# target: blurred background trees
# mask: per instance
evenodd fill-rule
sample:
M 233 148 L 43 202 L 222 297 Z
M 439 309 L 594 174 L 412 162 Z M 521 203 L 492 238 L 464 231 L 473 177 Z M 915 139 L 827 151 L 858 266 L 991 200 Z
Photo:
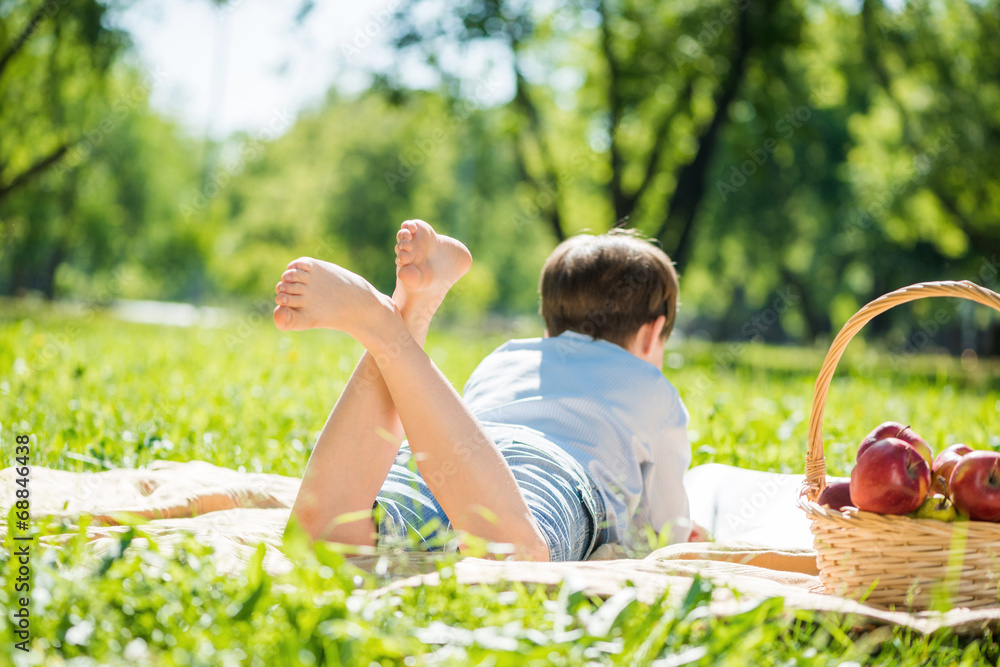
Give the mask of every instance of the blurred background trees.
M 57 2 L 0 2 L 0 293 L 82 298 L 101 294 L 109 280 L 118 280 L 117 296 L 213 302 L 266 301 L 285 262 L 302 253 L 331 258 L 391 289 L 393 233 L 401 220 L 420 216 L 468 242 L 478 262 L 448 306 L 456 317 L 532 312 L 539 266 L 559 239 L 579 231 L 631 225 L 658 239 L 682 271 L 683 328 L 690 334 L 730 340 L 811 341 L 824 338 L 867 300 L 896 287 L 923 280 L 968 278 L 995 289 L 1000 261 L 1000 1 L 895 3 L 804 0 L 723 0 L 665 3 L 648 0 L 464 0 L 452 3 L 416 0 L 398 3 L 389 26 L 396 55 L 391 66 L 372 71 L 368 90 L 346 95 L 334 80 L 324 102 L 295 118 L 279 119 L 267 136 L 235 135 L 217 142 L 195 138 L 148 105 L 150 82 L 158 75 L 135 64 L 127 35 L 110 27 L 99 0 Z M 927 301 L 873 322 L 874 330 L 903 347 L 930 321 L 942 346 L 996 351 L 989 312 Z M 413 88 L 406 73 L 416 63 L 434 73 L 435 85 Z

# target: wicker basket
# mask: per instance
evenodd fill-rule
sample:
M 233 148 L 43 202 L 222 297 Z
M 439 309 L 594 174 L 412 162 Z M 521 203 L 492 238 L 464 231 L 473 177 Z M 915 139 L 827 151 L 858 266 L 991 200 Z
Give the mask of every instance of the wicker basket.
M 821 582 L 828 593 L 863 599 L 876 606 L 918 609 L 963 607 L 974 608 L 998 606 L 998 584 L 1000 580 L 1000 523 L 973 521 L 950 522 L 879 514 L 851 509 L 836 511 L 818 505 L 816 501 L 827 482 L 822 439 L 822 418 L 832 376 L 847 345 L 868 321 L 896 305 L 928 297 L 958 297 L 981 303 L 1000 311 L 1000 295 L 968 281 L 922 283 L 898 289 L 867 304 L 846 323 L 833 342 L 817 378 L 809 430 L 805 480 L 797 503 L 810 517 Z

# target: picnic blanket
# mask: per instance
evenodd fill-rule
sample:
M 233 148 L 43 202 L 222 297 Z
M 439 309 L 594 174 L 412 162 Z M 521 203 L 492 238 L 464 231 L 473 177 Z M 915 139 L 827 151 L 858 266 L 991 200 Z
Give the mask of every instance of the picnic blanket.
M 689 471 L 685 484 L 691 499 L 692 517 L 715 534 L 716 542 L 673 545 L 650 553 L 646 558 L 621 558 L 621 548 L 605 544 L 588 562 L 538 563 L 461 558 L 454 566 L 457 581 L 469 585 L 519 582 L 550 586 L 572 585 L 589 595 L 604 597 L 624 593 L 650 603 L 666 592 L 670 598 L 685 596 L 696 574 L 715 583 L 710 612 L 721 615 L 735 614 L 767 598 L 782 597 L 786 608 L 849 616 L 858 627 L 897 624 L 928 634 L 946 628 L 958 634 L 977 634 L 1000 627 L 1000 609 L 974 610 L 956 609 L 946 613 L 889 611 L 821 592 L 806 519 L 794 506 L 793 498 L 802 476 L 762 473 L 723 466 L 702 466 Z M 224 571 L 240 571 L 260 544 L 266 545 L 264 568 L 277 575 L 293 567 L 281 550 L 281 538 L 301 480 L 279 475 L 241 472 L 198 461 L 186 462 L 157 461 L 145 469 L 120 469 L 94 473 L 76 473 L 36 467 L 30 471 L 33 520 L 47 515 L 75 523 L 82 514 L 95 517 L 86 531 L 96 554 L 117 546 L 125 513 L 150 520 L 141 527 L 166 552 L 187 533 L 214 547 L 216 567 Z M 413 553 L 391 557 L 390 582 L 375 595 L 403 586 L 435 585 L 440 581 L 432 554 Z M 14 502 L 13 469 L 0 470 L 0 508 L 6 512 Z M 364 569 L 385 568 L 385 556 L 356 557 L 352 562 Z M 143 540 L 133 540 L 133 548 L 141 546 Z

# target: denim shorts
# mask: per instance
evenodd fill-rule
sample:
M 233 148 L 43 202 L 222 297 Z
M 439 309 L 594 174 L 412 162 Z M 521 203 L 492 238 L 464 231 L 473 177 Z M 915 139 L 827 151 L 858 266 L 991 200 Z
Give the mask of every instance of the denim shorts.
M 537 432 L 523 427 L 484 423 L 484 429 L 494 440 L 507 463 L 548 545 L 551 561 L 585 560 L 607 537 L 605 504 L 596 486 L 581 464 Z M 375 513 L 378 534 L 376 546 L 380 548 L 405 548 L 435 551 L 445 549 L 449 543 L 450 522 L 417 470 L 408 444 L 404 442 L 376 500 Z

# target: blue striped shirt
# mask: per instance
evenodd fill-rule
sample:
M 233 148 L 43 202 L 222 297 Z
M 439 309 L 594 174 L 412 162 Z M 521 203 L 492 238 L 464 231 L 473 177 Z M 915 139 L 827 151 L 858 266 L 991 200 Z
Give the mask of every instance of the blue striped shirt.
M 593 478 L 606 503 L 611 543 L 624 540 L 630 526 L 652 525 L 656 530 L 671 524 L 673 541 L 686 541 L 690 528 L 688 502 L 682 479 L 692 459 L 687 436 L 688 413 L 677 391 L 658 369 L 615 344 L 567 330 L 558 337 L 508 341 L 484 359 L 471 376 L 463 392 L 467 405 L 480 421 L 524 426 L 539 432 L 580 462 Z

